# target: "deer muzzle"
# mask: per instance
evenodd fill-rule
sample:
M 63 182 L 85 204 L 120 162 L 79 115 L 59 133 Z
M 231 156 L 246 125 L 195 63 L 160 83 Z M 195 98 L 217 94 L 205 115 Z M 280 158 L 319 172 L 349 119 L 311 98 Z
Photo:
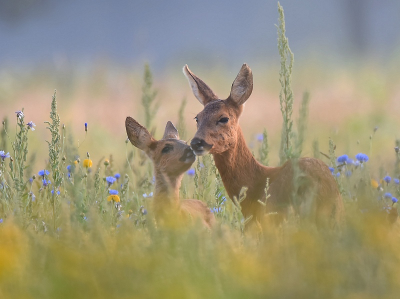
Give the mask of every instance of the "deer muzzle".
M 214 146 L 209 144 L 202 139 L 196 137 L 194 138 L 193 138 L 190 144 L 191 147 L 196 155 L 199 156 L 207 154 L 211 149 Z

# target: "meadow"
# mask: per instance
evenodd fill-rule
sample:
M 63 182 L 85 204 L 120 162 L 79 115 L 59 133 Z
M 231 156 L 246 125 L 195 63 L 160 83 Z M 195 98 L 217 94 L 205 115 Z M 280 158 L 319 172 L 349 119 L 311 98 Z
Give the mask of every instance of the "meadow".
M 3 70 L 0 75 L 0 116 L 3 120 L 0 136 L 0 298 L 278 298 L 397 298 L 400 290 L 400 225 L 397 216 L 400 172 L 399 133 L 400 90 L 398 73 L 399 57 L 392 57 L 387 65 L 361 59 L 348 63 L 299 61 L 285 78 L 291 77 L 294 97 L 293 110 L 293 147 L 285 153 L 320 158 L 330 166 L 339 186 L 346 208 L 346 224 L 339 230 L 322 230 L 301 221 L 293 213 L 280 227 L 259 227 L 251 233 L 245 232 L 246 221 L 239 208 L 226 195 L 221 179 L 210 155 L 198 158 L 184 177 L 180 193 L 181 198 L 194 198 L 204 201 L 214 213 L 218 224 L 211 230 L 205 230 L 199 223 L 179 228 L 158 226 L 152 214 L 151 204 L 154 187 L 152 165 L 146 156 L 127 141 L 124 123 L 126 115 L 132 116 L 148 127 L 159 139 L 168 119 L 175 123 L 182 139 L 190 141 L 196 130 L 194 118 L 202 107 L 193 96 L 180 67 L 158 75 L 147 66 L 128 70 L 104 64 L 90 70 L 45 68 L 28 71 Z M 254 155 L 264 165 L 280 165 L 281 147 L 282 120 L 279 75 L 290 63 L 290 57 L 283 55 L 285 66 L 276 62 L 252 67 L 255 80 L 253 93 L 239 121 Z M 234 75 L 218 65 L 211 73 L 199 65 L 193 69 L 223 98 L 228 95 Z M 119 191 L 112 196 L 109 189 Z

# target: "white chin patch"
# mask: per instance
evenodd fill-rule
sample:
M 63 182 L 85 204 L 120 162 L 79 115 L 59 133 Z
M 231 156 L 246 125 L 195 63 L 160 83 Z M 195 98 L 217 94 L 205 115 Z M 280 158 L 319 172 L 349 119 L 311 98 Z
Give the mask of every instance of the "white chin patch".
M 194 151 L 195 155 L 198 156 L 202 156 L 207 154 L 208 152 L 209 151 L 202 150 L 200 151 Z

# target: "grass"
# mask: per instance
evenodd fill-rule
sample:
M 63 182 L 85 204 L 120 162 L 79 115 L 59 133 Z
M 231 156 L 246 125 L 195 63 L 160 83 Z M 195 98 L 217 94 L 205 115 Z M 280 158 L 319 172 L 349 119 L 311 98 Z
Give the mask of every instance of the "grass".
M 400 153 L 392 148 L 400 143 L 396 129 L 400 124 L 393 106 L 399 90 L 394 79 L 398 75 L 368 66 L 354 70 L 350 68 L 317 69 L 301 66 L 293 69 L 293 94 L 302 94 L 306 85 L 310 93 L 311 102 L 293 103 L 293 116 L 302 135 L 297 137 L 304 156 L 318 156 L 332 167 L 345 201 L 346 224 L 340 232 L 319 230 L 312 225 L 300 222 L 294 214 L 280 227 L 258 227 L 244 234 L 245 220 L 236 206 L 228 199 L 211 156 L 200 157 L 193 166 L 194 172 L 185 174 L 180 197 L 201 199 L 214 211 L 218 225 L 211 231 L 205 231 L 199 223 L 175 229 L 157 226 L 152 215 L 151 194 L 154 190 L 151 166 L 144 154 L 127 143 L 123 124 L 126 116 L 130 114 L 160 134 L 167 120 L 172 120 L 183 129 L 188 140 L 194 135 L 195 126 L 192 119 L 202 108 L 193 98 L 183 76 L 181 85 L 170 79 L 157 81 L 146 66 L 143 85 L 141 75 L 121 70 L 116 77 L 114 70 L 97 72 L 97 77 L 73 73 L 59 77 L 69 79 L 66 83 L 53 74 L 44 72 L 21 80 L 21 89 L 0 84 L 1 117 L 6 119 L 0 135 L 0 146 L 12 156 L 0 160 L 0 298 L 205 298 L 396 298 L 400 287 L 400 223 L 393 218 L 398 207 L 391 199 L 400 197 L 400 189 L 398 185 Z M 279 114 L 279 87 L 276 68 L 272 67 L 268 73 L 255 70 L 255 90 L 241 118 L 241 124 L 256 158 L 265 164 L 278 165 L 282 123 Z M 369 161 L 357 165 L 355 155 L 361 152 L 369 155 Z M 337 157 L 347 153 L 353 161 L 337 162 Z M 263 87 L 257 80 L 274 77 L 274 86 L 270 81 Z M 13 113 L 24 106 L 23 117 L 17 118 Z M 29 130 L 27 123 L 32 120 L 37 124 L 35 131 Z M 118 196 L 111 200 L 109 189 L 118 190 Z M 361 78 L 368 69 L 368 87 Z M 53 85 L 61 86 L 51 99 Z M 382 180 L 387 175 L 392 176 L 389 183 Z M 50 173 L 38 174 L 45 169 Z M 117 178 L 112 184 L 110 177 Z

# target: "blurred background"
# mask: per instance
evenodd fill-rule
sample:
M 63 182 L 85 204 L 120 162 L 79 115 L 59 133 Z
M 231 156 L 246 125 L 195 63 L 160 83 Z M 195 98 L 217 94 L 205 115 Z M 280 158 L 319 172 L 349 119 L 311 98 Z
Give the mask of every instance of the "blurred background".
M 168 1 L 88 0 L 53 1 L 47 0 L 0 0 L 0 118 L 9 117 L 13 121 L 16 111 L 25 108 L 26 121 L 32 120 L 37 125 L 35 134 L 31 134 L 33 146 L 47 148 L 43 141 L 50 138 L 43 122 L 49 119 L 51 96 L 57 88 L 60 118 L 74 134 L 76 141 L 85 139 L 83 123 L 89 122 L 89 134 L 80 150 L 119 155 L 124 151 L 125 130 L 124 121 L 127 114 L 143 121 L 143 109 L 140 104 L 142 90 L 144 64 L 149 62 L 160 107 L 156 120 L 158 138 L 167 120 L 177 121 L 180 103 L 186 97 L 188 102 L 185 112 L 189 140 L 195 131 L 194 117 L 202 108 L 194 97 L 181 71 L 184 64 L 188 64 L 192 71 L 209 84 L 222 99 L 229 94 L 231 84 L 244 61 L 253 69 L 255 81 L 254 92 L 241 119 L 249 144 L 256 141 L 255 136 L 267 127 L 271 144 L 271 164 L 278 160 L 277 153 L 280 135 L 281 117 L 279 106 L 279 61 L 276 26 L 278 22 L 277 1 L 212 1 L 172 0 Z M 338 154 L 355 154 L 360 151 L 372 153 L 382 164 L 393 151 L 394 140 L 399 137 L 400 88 L 399 83 L 400 49 L 400 2 L 396 0 L 311 0 L 305 1 L 281 0 L 285 13 L 287 34 L 295 59 L 293 85 L 297 110 L 303 92 L 309 91 L 311 95 L 308 132 L 304 155 L 312 155 L 311 143 L 318 139 L 322 151 L 327 151 L 329 136 L 338 144 Z M 375 127 L 379 127 L 372 147 L 369 138 Z

